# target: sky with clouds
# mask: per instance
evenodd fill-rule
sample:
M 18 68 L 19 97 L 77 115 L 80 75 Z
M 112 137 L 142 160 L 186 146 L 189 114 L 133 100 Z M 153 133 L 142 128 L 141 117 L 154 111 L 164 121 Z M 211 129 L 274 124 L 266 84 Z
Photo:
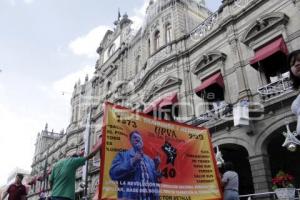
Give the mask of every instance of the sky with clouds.
M 8 175 L 17 167 L 30 171 L 34 150 L 34 144 L 38 132 L 42 130 L 48 121 L 50 131 L 52 128 L 57 132 L 67 127 L 70 119 L 70 97 L 74 84 L 80 78 L 82 82 L 86 74 L 92 75 L 97 57 L 96 50 L 107 29 L 113 26 L 113 22 L 117 17 L 118 7 L 122 13 L 127 12 L 130 18 L 137 22 L 134 26 L 139 26 L 142 22 L 144 11 L 148 0 L 20 0 L 0 0 L 0 132 L 0 157 L 1 161 L 0 172 L 0 186 L 6 183 Z M 216 10 L 222 0 L 207 0 L 206 5 L 212 10 Z

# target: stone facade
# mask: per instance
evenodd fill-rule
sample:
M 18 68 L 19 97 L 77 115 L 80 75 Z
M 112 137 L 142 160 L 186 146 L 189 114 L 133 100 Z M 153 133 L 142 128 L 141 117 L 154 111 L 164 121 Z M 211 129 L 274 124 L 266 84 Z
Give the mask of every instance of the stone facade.
M 146 18 L 142 28 L 137 31 L 131 29 L 131 21 L 127 15 L 117 20 L 113 31 L 107 31 L 97 51 L 99 58 L 96 63 L 94 77 L 90 80 L 86 79 L 84 84 L 76 83 L 71 101 L 72 109 L 71 122 L 65 134 L 59 136 L 59 139 L 54 139 L 47 156 L 45 151 L 36 154 L 33 166 L 33 176 L 41 172 L 42 158 L 48 158 L 50 165 L 54 164 L 57 159 L 64 155 L 69 155 L 83 147 L 83 133 L 85 129 L 87 116 L 91 108 L 91 140 L 92 146 L 101 134 L 103 111 L 102 104 L 107 101 L 126 106 L 141 112 L 158 99 L 176 93 L 178 98 L 177 113 L 173 116 L 169 111 L 165 111 L 164 117 L 195 126 L 204 126 L 210 129 L 214 146 L 219 146 L 224 156 L 225 161 L 230 159 L 237 166 L 241 181 L 240 193 L 244 194 L 271 191 L 271 178 L 279 168 L 290 169 L 277 160 L 276 153 L 284 139 L 281 135 L 287 123 L 294 129 L 296 121 L 290 110 L 290 104 L 298 93 L 290 88 L 289 78 L 285 76 L 286 66 L 277 66 L 273 61 L 274 67 L 258 63 L 259 67 L 255 67 L 252 58 L 263 48 L 275 39 L 282 38 L 289 52 L 300 48 L 300 25 L 298 18 L 300 11 L 299 0 L 224 0 L 218 11 L 214 13 L 205 8 L 203 1 L 189 0 L 151 0 L 147 9 Z M 232 111 L 243 102 L 247 102 L 250 118 L 246 119 L 247 125 L 234 125 L 235 116 Z M 97 183 L 99 167 L 90 167 L 90 193 L 94 193 Z M 213 97 L 209 98 L 202 88 L 196 92 L 202 84 L 209 82 L 218 86 L 212 88 Z M 208 78 L 219 73 L 223 84 L 217 84 Z M 298 164 L 283 148 L 279 153 L 290 159 L 293 164 Z M 295 173 L 296 178 L 300 180 L 300 174 L 298 169 Z M 81 180 L 80 172 L 78 172 L 78 185 Z M 274 93 L 270 92 L 270 88 L 277 89 Z M 272 63 L 272 59 L 267 61 Z M 278 147 L 273 145 L 278 143 Z

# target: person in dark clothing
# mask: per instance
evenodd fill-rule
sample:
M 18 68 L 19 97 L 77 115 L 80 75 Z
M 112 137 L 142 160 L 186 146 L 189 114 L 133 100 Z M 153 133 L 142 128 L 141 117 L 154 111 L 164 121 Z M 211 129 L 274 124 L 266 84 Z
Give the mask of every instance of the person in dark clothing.
M 27 199 L 26 196 L 27 195 L 26 188 L 22 183 L 23 178 L 23 174 L 17 174 L 15 180 L 15 182 L 9 186 L 7 190 L 5 191 L 3 196 L 2 199 L 3 200 L 5 199 L 8 194 L 8 200 L 25 200 Z

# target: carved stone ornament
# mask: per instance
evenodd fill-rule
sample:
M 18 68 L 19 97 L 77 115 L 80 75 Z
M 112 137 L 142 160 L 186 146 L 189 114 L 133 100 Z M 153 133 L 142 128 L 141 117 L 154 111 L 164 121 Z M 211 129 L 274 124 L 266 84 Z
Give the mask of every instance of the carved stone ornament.
M 227 55 L 221 52 L 217 51 L 213 51 L 203 55 L 196 63 L 195 67 L 193 68 L 193 72 L 196 76 L 197 75 L 210 67 L 214 65 L 218 62 L 224 62 L 226 59 Z
M 102 40 L 100 44 L 101 49 L 102 48 L 106 48 L 108 43 L 109 43 L 111 36 L 113 33 L 113 31 L 109 30 L 108 29 Z
M 253 41 L 254 41 L 259 37 L 266 34 L 266 33 L 280 25 L 285 25 L 288 23 L 289 19 L 289 17 L 283 13 L 279 12 L 275 12 L 277 13 L 270 13 L 263 16 L 258 19 L 248 27 L 242 37 L 242 42 L 247 45 L 249 46 L 249 44 Z
M 157 84 L 152 87 L 149 92 L 145 94 L 144 101 L 146 102 L 150 101 L 152 97 L 156 95 L 160 92 L 168 88 L 172 87 L 176 85 L 181 85 L 182 81 L 181 79 L 174 77 L 168 76 L 161 84 Z

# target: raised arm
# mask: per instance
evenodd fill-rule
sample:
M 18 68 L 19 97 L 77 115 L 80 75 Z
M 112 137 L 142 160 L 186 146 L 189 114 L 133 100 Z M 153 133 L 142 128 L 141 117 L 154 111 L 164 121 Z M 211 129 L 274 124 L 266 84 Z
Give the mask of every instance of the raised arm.
M 51 191 L 53 186 L 53 180 L 54 176 L 53 172 L 54 174 L 54 169 L 52 169 L 49 179 L 50 189 Z
M 88 160 L 92 158 L 99 152 L 100 152 L 101 147 L 102 143 L 102 139 L 99 139 L 93 148 L 90 154 L 85 157 L 86 160 Z

